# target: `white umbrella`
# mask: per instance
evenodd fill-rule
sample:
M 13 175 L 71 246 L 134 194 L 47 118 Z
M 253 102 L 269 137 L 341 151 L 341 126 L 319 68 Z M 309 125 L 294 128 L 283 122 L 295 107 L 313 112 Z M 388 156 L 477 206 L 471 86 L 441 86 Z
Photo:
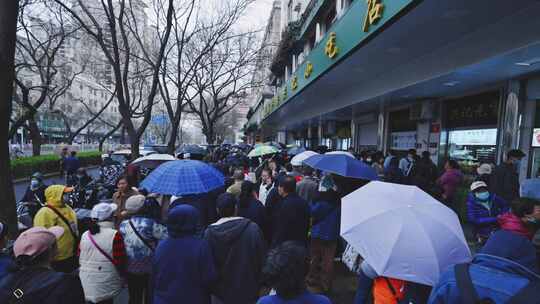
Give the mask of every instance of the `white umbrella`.
M 305 151 L 301 153 L 300 153 L 292 158 L 291 161 L 291 165 L 296 166 L 302 166 L 304 160 L 314 155 L 318 155 L 318 153 L 313 151 Z
M 457 215 L 450 209 L 417 187 L 373 181 L 342 199 L 341 226 L 341 234 L 347 241 L 366 261 L 379 275 L 434 286 L 439 280 L 440 274 L 448 267 L 455 264 L 469 262 L 472 258 Z
M 346 155 L 352 158 L 356 159 L 356 157 L 352 154 L 350 152 L 344 151 L 334 151 L 325 153 L 327 155 Z
M 142 167 L 154 168 L 158 166 L 163 162 L 172 161 L 176 160 L 174 156 L 167 154 L 151 154 L 146 156 L 137 158 L 133 163 L 138 165 Z

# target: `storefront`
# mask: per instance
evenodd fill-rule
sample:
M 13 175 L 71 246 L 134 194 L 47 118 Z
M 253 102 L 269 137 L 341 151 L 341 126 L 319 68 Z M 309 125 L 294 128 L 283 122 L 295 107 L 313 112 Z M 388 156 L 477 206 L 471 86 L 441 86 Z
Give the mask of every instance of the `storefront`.
M 530 176 L 532 177 L 539 176 L 540 164 L 540 100 L 536 100 L 536 107 L 535 120 L 532 137 L 532 141 L 531 148 L 532 154 Z
M 465 171 L 469 171 L 474 168 L 483 163 L 497 164 L 497 144 L 499 135 L 498 126 L 500 95 L 499 91 L 494 91 L 445 101 L 443 105 L 443 125 L 445 130 L 441 134 L 441 146 L 444 150 L 442 151 L 445 159 L 452 159 L 458 161 Z
M 354 120 L 355 136 L 355 141 L 354 145 L 356 152 L 365 151 L 372 151 L 377 150 L 378 138 L 378 118 L 376 113 L 370 113 L 357 116 Z
M 336 150 L 347 150 L 352 146 L 352 142 L 351 121 L 349 120 L 345 121 L 338 121 L 336 124 L 336 135 L 335 144 Z
M 388 129 L 389 127 L 388 145 L 389 149 L 396 151 L 397 153 L 404 152 L 410 149 L 415 149 L 417 144 L 417 121 L 411 119 L 411 112 L 409 106 L 408 108 L 396 111 L 389 112 L 388 117 Z

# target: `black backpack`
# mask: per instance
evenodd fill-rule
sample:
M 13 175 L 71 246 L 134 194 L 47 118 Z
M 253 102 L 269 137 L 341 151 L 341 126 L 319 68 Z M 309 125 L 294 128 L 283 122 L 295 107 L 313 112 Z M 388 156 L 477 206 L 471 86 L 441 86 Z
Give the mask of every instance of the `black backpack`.
M 4 304 L 22 304 L 45 303 L 50 294 L 62 281 L 64 277 L 64 273 L 58 273 L 46 268 L 30 268 L 28 269 L 24 269 L 14 273 L 9 274 L 0 280 L 0 303 Z
M 457 285 L 460 295 L 460 304 L 495 304 L 493 300 L 488 298 L 480 299 L 473 285 L 469 270 L 469 264 L 459 264 L 455 266 L 455 272 Z M 520 290 L 508 300 L 505 304 L 536 304 L 540 303 L 540 279 L 535 281 L 532 281 L 526 286 Z

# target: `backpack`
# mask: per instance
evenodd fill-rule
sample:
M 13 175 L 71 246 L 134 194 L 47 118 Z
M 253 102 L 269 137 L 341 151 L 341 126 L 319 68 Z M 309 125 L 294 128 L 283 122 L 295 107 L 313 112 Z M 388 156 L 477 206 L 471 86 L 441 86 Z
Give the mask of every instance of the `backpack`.
M 63 281 L 64 275 L 45 268 L 29 268 L 7 275 L 0 280 L 0 303 L 11 304 L 38 303 L 42 303 L 47 300 L 51 292 Z
M 459 264 L 455 266 L 455 272 L 457 285 L 460 295 L 460 304 L 493 304 L 496 302 L 489 298 L 480 299 L 473 285 L 469 270 L 470 264 Z M 535 281 L 532 281 L 509 299 L 505 304 L 535 304 L 540 303 L 540 279 Z

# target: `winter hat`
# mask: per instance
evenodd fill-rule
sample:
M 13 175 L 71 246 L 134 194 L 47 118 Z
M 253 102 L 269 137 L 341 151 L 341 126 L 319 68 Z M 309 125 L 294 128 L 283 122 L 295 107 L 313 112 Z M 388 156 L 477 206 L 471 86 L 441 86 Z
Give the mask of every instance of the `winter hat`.
M 477 171 L 478 175 L 482 175 L 491 174 L 492 172 L 492 168 L 490 164 L 484 163 L 485 164 L 481 164 L 477 169 Z
M 125 210 L 130 214 L 134 214 L 138 212 L 144 205 L 145 200 L 146 200 L 145 196 L 141 195 L 136 195 L 129 197 L 126 201 L 125 206 Z
M 475 191 L 481 188 L 486 188 L 488 187 L 486 183 L 482 181 L 476 181 L 471 184 L 470 189 L 471 191 Z
M 34 257 L 38 256 L 52 246 L 56 241 L 59 238 L 64 234 L 64 228 L 59 226 L 55 226 L 48 229 L 41 227 L 34 227 L 27 230 L 20 235 L 15 241 L 13 249 L 15 257 L 23 255 Z
M 112 203 L 99 203 L 92 208 L 91 213 L 91 218 L 96 220 L 99 221 L 104 221 L 110 218 L 114 213 L 117 209 L 117 205 Z

